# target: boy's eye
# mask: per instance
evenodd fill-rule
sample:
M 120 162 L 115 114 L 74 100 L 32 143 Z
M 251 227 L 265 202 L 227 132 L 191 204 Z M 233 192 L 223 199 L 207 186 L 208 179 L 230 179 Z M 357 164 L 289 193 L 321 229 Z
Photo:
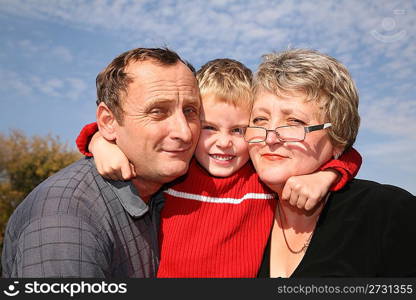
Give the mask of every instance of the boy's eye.
M 245 132 L 245 129 L 247 128 L 243 127 L 237 127 L 239 128 L 235 128 L 231 130 L 232 133 L 236 135 L 243 136 Z

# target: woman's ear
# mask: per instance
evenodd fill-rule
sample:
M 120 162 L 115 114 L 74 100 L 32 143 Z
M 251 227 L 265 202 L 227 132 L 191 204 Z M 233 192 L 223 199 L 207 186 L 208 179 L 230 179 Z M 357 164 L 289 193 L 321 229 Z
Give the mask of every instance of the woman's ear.
M 105 103 L 101 102 L 98 106 L 96 112 L 96 118 L 98 127 L 100 132 L 105 139 L 113 141 L 116 140 L 116 128 L 118 127 L 118 123 L 113 112 L 109 109 Z
M 337 146 L 333 148 L 333 155 L 334 159 L 338 159 L 343 153 L 345 149 L 343 149 L 345 148 L 341 146 Z

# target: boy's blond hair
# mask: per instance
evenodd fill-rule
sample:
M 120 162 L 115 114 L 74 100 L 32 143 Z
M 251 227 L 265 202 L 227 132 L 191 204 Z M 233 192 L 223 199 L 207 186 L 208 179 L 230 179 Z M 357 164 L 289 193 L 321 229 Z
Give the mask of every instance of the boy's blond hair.
M 252 71 L 243 64 L 235 60 L 226 58 L 215 59 L 208 62 L 199 69 L 196 76 L 198 81 L 201 97 L 209 93 L 216 95 L 217 99 L 233 105 L 236 107 L 242 107 L 251 110 L 253 102 L 252 81 Z

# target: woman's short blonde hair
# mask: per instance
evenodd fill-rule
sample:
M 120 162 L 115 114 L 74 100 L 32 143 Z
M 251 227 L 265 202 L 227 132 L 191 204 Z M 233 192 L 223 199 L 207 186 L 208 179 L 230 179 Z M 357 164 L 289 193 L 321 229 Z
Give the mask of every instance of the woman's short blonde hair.
M 254 77 L 253 89 L 255 93 L 263 89 L 268 91 L 277 95 L 281 95 L 293 92 L 300 92 L 306 94 L 306 101 L 316 101 L 321 109 L 321 116 L 325 122 L 329 122 L 333 125 L 327 130 L 334 146 L 339 146 L 346 149 L 352 146 L 356 138 L 360 122 L 360 117 L 358 111 L 359 98 L 356 87 L 346 67 L 334 58 L 316 51 L 307 49 L 293 49 L 281 52 L 263 55 L 263 59 Z
M 226 58 L 212 60 L 203 65 L 197 72 L 197 78 L 202 100 L 205 94 L 211 93 L 216 95 L 218 100 L 231 104 L 237 107 L 251 109 L 253 103 L 252 80 L 252 71 L 243 64 L 235 60 Z

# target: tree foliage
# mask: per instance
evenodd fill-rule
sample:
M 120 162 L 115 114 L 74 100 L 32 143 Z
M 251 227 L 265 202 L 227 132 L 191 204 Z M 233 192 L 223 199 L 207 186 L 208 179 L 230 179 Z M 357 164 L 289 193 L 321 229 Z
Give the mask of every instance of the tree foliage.
M 67 144 L 63 144 L 58 137 L 54 137 L 49 135 L 43 137 L 39 136 L 28 137 L 22 132 L 18 130 L 11 130 L 8 136 L 0 133 L 0 252 L 2 248 L 4 233 L 7 222 L 11 214 L 17 206 L 27 195 L 31 190 L 48 177 L 81 157 L 79 153 L 68 148 Z

